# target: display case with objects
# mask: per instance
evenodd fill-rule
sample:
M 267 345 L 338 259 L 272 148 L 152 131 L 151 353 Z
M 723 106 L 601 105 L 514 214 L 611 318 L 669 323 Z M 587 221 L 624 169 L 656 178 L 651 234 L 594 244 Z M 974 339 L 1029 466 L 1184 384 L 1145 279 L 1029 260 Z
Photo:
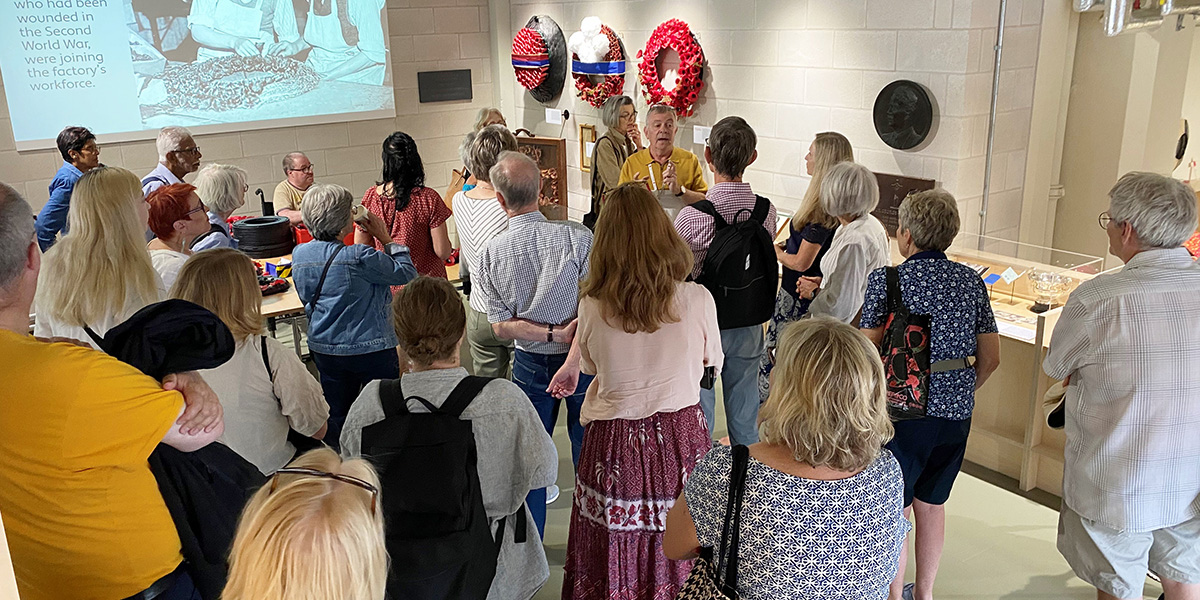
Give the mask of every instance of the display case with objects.
M 1021 490 L 1038 488 L 1061 496 L 1064 437 L 1062 431 L 1046 427 L 1042 396 L 1056 382 L 1044 374 L 1041 367 L 1063 304 L 1075 288 L 1103 271 L 1105 260 L 1099 257 L 961 232 L 946 253 L 948 258 L 968 266 L 978 272 L 986 285 L 1000 336 L 1001 365 L 977 393 L 966 457 L 970 461 L 1018 480 Z M 894 265 L 903 261 L 893 240 L 892 244 Z

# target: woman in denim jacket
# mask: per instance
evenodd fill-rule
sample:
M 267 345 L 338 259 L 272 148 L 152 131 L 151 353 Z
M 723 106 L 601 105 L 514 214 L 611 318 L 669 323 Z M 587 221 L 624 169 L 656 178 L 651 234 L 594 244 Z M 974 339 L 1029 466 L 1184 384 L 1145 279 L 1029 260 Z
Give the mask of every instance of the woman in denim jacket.
M 384 247 L 384 251 L 358 244 L 347 246 L 342 241 L 352 230 L 353 196 L 345 187 L 331 184 L 313 185 L 305 194 L 301 210 L 304 222 L 314 237 L 313 241 L 296 247 L 293 253 L 293 280 L 309 321 L 309 349 L 320 374 L 320 379 L 330 411 L 326 440 L 335 445 L 350 407 L 365 384 L 373 380 L 399 378 L 400 368 L 396 349 L 398 340 L 390 321 L 392 295 L 389 286 L 405 284 L 417 275 L 407 247 L 394 243 L 386 225 L 377 215 L 366 213 L 364 226 Z

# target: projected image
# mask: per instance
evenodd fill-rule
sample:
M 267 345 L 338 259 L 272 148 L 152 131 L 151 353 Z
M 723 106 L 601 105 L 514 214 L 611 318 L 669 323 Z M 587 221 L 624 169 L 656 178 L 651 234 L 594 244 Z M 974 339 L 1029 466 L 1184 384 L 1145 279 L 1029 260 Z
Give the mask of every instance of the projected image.
M 325 114 L 344 120 L 354 112 L 369 118 L 395 115 L 383 0 L 17 0 L 0 3 L 0 59 L 18 148 L 44 147 L 65 124 L 84 124 L 97 133 L 129 138 L 168 125 L 183 125 L 203 131 L 237 130 L 237 123 L 263 127 L 265 122 L 293 119 L 297 123 L 320 122 Z

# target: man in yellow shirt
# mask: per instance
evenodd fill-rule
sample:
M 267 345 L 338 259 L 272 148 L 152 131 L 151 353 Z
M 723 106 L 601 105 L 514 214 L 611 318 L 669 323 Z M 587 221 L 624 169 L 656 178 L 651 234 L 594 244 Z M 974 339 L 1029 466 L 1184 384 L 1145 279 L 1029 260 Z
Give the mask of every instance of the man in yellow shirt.
M 0 182 L 0 381 L 5 382 L 0 397 L 0 502 L 20 596 L 24 600 L 153 598 L 167 600 L 197 598 L 193 583 L 182 567 L 181 542 L 147 461 L 158 442 L 190 453 L 215 440 L 223 431 L 220 406 L 212 392 L 195 373 L 169 375 L 161 385 L 134 368 L 89 347 L 65 342 L 52 343 L 28 336 L 29 315 L 41 262 L 30 207 L 14 189 Z
M 304 153 L 297 151 L 284 156 L 282 163 L 285 180 L 278 184 L 273 194 L 273 204 L 277 215 L 287 217 L 293 226 L 303 223 L 301 212 L 301 205 L 304 193 L 314 184 L 313 164 Z
M 663 201 L 673 195 L 682 204 L 690 204 L 704 199 L 708 188 L 703 178 L 702 166 L 696 155 L 689 151 L 674 146 L 676 131 L 676 113 L 672 107 L 664 105 L 656 105 L 649 108 L 645 130 L 648 147 L 631 155 L 625 162 L 621 170 L 620 183 L 635 181 L 645 181 L 651 190 Z

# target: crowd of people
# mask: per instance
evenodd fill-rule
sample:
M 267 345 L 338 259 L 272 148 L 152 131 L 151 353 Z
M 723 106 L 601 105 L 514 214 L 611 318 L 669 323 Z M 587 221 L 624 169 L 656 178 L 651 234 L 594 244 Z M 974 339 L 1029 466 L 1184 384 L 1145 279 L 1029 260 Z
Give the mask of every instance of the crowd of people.
M 22 598 L 187 599 L 203 597 L 182 535 L 147 462 L 160 444 L 185 454 L 224 444 L 263 477 L 238 506 L 221 597 L 227 599 L 531 598 L 550 577 L 545 548 L 546 507 L 559 496 L 558 455 L 551 438 L 564 403 L 574 478 L 562 597 L 576 600 L 674 597 L 727 540 L 733 519 L 740 597 L 932 599 L 946 531 L 945 507 L 965 456 L 976 392 L 1000 366 L 1000 341 L 986 286 L 974 270 L 946 256 L 962 225 L 956 200 L 943 189 L 915 193 L 900 204 L 895 242 L 903 261 L 893 267 L 888 233 L 872 213 L 880 197 L 875 175 L 855 161 L 850 141 L 834 131 L 817 134 L 804 161 L 811 183 L 793 217 L 780 229 L 775 205 L 743 178 L 759 151 L 752 124 L 734 115 L 714 123 L 702 157 L 675 146 L 677 118 L 671 107 L 652 106 L 640 131 L 633 99 L 616 95 L 601 110 L 608 130 L 595 147 L 591 209 L 583 223 L 548 221 L 539 210 L 540 173 L 495 109 L 484 109 L 461 149 L 464 167 L 451 199 L 428 187 L 416 141 L 399 131 L 382 141 L 382 176 L 358 198 L 343 186 L 314 182 L 312 162 L 299 150 L 285 155 L 274 201 L 280 213 L 313 237 L 293 250 L 292 278 L 306 315 L 313 374 L 294 353 L 265 332 L 254 262 L 239 250 L 227 219 L 245 203 L 246 173 L 233 165 L 201 164 L 200 148 L 186 128 L 164 127 L 157 140 L 159 165 L 142 179 L 121 167 L 100 165 L 95 135 L 70 126 L 57 139 L 64 162 L 50 185 L 50 200 L 36 217 L 19 193 L 0 182 L 0 374 L 8 390 L 0 407 L 0 504 Z M 1083 282 L 1064 306 L 1044 368 L 1067 383 L 1065 475 L 1058 547 L 1077 574 L 1107 598 L 1140 598 L 1146 569 L 1159 574 L 1168 600 L 1200 599 L 1200 437 L 1200 404 L 1190 395 L 1200 388 L 1200 269 L 1181 246 L 1197 228 L 1197 199 L 1186 185 L 1163 176 L 1131 172 L 1114 185 L 1102 224 L 1124 269 Z M 98 350 L 110 331 L 149 305 L 172 298 L 215 314 L 232 338 L 232 356 L 216 367 L 168 374 L 159 381 Z M 888 390 L 896 385 L 880 354 L 899 308 L 928 318 L 929 371 L 922 417 L 893 420 Z M 463 263 L 463 293 L 447 280 L 452 213 Z M 721 386 L 728 440 L 714 441 L 717 384 Z M 905 583 L 910 529 L 917 573 Z M 732 271 L 757 274 L 747 285 L 736 285 Z M 431 464 L 401 463 L 406 448 Z

